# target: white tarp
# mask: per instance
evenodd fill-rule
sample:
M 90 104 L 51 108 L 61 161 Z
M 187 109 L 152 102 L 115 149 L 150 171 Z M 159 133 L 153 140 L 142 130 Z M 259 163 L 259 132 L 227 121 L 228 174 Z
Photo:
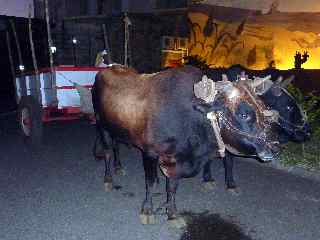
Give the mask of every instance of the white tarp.
M 94 71 L 56 71 L 56 85 L 58 88 L 57 92 L 58 104 L 58 108 L 71 107 L 81 107 L 80 96 L 76 88 L 72 89 L 59 89 L 59 87 L 75 87 L 74 83 L 78 84 L 82 86 L 92 86 L 94 82 L 95 78 L 96 73 L 97 74 L 98 70 Z
M 95 80 L 95 76 L 100 69 L 77 67 L 71 70 L 71 69 L 58 67 L 54 72 L 54 77 L 55 83 L 53 83 L 49 72 L 40 73 L 40 88 L 42 101 L 42 105 L 45 107 L 52 105 L 57 101 L 59 109 L 70 107 L 80 107 L 83 112 L 87 113 L 91 113 L 93 112 L 90 89 Z M 36 78 L 34 74 L 30 75 L 23 75 L 16 78 L 16 82 L 18 99 L 20 100 L 21 96 L 30 95 L 36 96 L 37 91 L 36 90 L 37 85 L 36 82 Z M 80 98 L 80 94 L 82 94 L 82 99 Z
M 29 5 L 31 5 L 32 9 L 32 18 L 34 14 L 34 0 L 0 0 L 0 15 L 12 16 L 21 17 L 28 17 L 29 13 Z

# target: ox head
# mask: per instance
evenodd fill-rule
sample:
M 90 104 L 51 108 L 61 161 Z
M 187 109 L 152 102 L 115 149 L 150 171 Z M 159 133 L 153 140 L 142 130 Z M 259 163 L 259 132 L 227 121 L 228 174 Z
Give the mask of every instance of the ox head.
M 256 78 L 250 83 L 256 93 L 261 96 L 264 103 L 270 108 L 278 111 L 279 115 L 278 125 L 279 127 L 280 142 L 284 143 L 290 140 L 300 142 L 307 140 L 311 134 L 311 127 L 307 121 L 307 117 L 302 108 L 297 102 L 294 98 L 286 89 L 286 88 L 294 78 L 294 75 L 284 80 L 281 76 L 274 82 L 271 81 L 270 76 L 264 78 Z
M 216 92 L 214 101 L 208 103 L 214 107 L 210 109 L 210 111 L 215 110 L 222 138 L 222 139 L 228 151 L 237 155 L 255 156 L 259 157 L 262 161 L 270 161 L 276 158 L 280 150 L 276 132 L 272 125 L 274 113 L 268 110 L 259 98 L 255 94 L 247 81 L 232 82 L 228 81 L 226 76 L 223 76 L 224 81 L 216 82 L 215 87 Z

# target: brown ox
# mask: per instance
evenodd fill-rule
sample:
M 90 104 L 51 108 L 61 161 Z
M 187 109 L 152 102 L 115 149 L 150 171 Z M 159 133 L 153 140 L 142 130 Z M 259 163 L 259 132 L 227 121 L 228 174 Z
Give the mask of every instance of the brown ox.
M 225 126 L 228 133 L 241 138 L 237 141 L 230 141 L 231 145 L 239 150 L 268 157 L 273 156 L 263 115 L 264 106 L 257 103 L 253 97 L 247 98 L 245 93 L 249 88 L 230 83 L 223 82 L 217 85 L 219 92 L 216 101 L 205 104 L 195 97 L 193 88 L 195 83 L 199 82 L 202 75 L 199 69 L 189 66 L 164 71 L 154 74 L 138 74 L 135 70 L 121 66 L 113 66 L 97 74 L 95 83 L 92 92 L 93 104 L 96 115 L 98 129 L 105 151 L 105 161 L 106 165 L 105 178 L 105 183 L 107 190 L 112 190 L 111 159 L 111 151 L 115 143 L 121 142 L 132 145 L 141 150 L 145 172 L 146 188 L 146 198 L 143 203 L 141 213 L 142 223 L 151 223 L 154 217 L 152 201 L 152 191 L 157 175 L 157 167 L 159 166 L 166 177 L 167 203 L 167 213 L 169 219 L 177 219 L 177 212 L 175 202 L 175 195 L 179 179 L 194 176 L 203 168 L 203 181 L 210 184 L 214 181 L 211 175 L 210 169 L 211 159 L 215 155 L 217 146 L 214 133 L 209 121 L 206 117 L 207 111 L 219 110 L 221 118 L 221 127 Z M 120 162 L 116 159 L 116 167 L 120 167 Z M 236 92 L 236 96 L 231 96 Z

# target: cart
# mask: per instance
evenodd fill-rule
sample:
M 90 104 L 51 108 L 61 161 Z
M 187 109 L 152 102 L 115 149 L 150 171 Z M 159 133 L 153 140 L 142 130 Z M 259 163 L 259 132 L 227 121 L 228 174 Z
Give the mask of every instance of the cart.
M 95 75 L 103 68 L 89 67 L 58 66 L 51 69 L 40 69 L 37 75 L 34 73 L 25 73 L 16 77 L 16 91 L 18 106 L 18 119 L 22 134 L 28 142 L 34 145 L 38 145 L 42 142 L 43 128 L 43 124 L 54 121 L 65 121 L 74 120 L 86 116 L 94 123 L 93 111 L 91 99 L 91 94 L 90 90 L 95 80 Z

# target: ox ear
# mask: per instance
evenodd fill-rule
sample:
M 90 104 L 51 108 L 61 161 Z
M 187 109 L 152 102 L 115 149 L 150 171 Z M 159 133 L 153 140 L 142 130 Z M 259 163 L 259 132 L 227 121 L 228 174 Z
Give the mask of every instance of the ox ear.
M 280 84 L 282 83 L 283 79 L 282 75 L 281 77 L 280 75 L 275 82 L 275 84 L 281 85 Z
M 254 88 L 258 87 L 259 86 L 265 82 L 269 80 L 271 80 L 271 75 L 268 75 L 268 76 L 260 78 L 261 77 L 254 77 L 254 79 L 251 84 L 251 87 Z
M 277 96 L 279 97 L 282 93 L 282 88 L 286 88 L 294 79 L 295 77 L 296 76 L 292 75 L 290 77 L 284 80 L 283 79 L 281 75 L 274 84 L 274 85 L 271 90 L 272 90 L 273 95 Z
M 281 82 L 281 87 L 285 88 L 295 79 L 295 75 L 291 75 L 290 77 Z
M 228 76 L 226 74 L 222 74 L 222 81 L 229 81 Z
M 273 82 L 269 79 L 271 79 L 271 75 L 269 75 L 263 78 L 255 77 L 252 83 L 250 84 L 254 91 L 257 95 L 262 95 L 266 93 L 273 85 Z

